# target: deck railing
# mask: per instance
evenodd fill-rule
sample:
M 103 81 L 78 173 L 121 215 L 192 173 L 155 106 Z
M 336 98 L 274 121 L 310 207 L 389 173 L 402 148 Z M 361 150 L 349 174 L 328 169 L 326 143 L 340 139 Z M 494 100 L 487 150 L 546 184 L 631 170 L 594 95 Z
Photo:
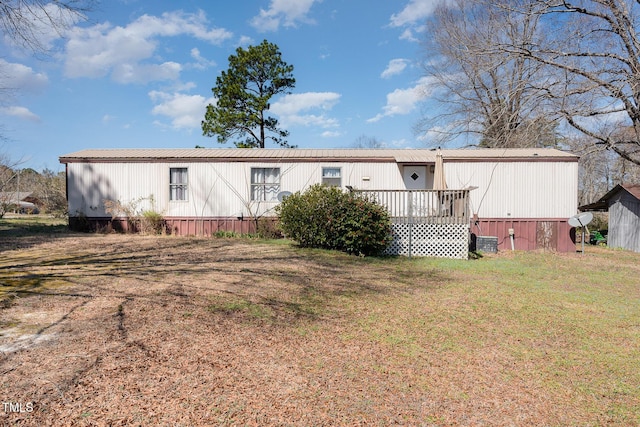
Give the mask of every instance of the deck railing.
M 403 223 L 448 224 L 469 224 L 469 190 L 354 190 L 352 190 L 386 207 L 390 214 L 394 223 Z

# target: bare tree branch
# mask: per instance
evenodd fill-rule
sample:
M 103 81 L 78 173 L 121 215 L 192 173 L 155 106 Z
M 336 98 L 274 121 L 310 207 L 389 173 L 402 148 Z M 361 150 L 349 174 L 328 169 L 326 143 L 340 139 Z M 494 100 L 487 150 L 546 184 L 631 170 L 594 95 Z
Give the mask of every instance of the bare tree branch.
M 555 145 L 557 140 L 555 119 L 548 111 L 543 87 L 546 77 L 541 73 L 543 66 L 518 52 L 496 49 L 496 45 L 521 46 L 525 48 L 535 43 L 540 33 L 538 27 L 539 15 L 531 14 L 525 19 L 519 14 L 505 8 L 495 7 L 481 0 L 456 0 L 439 6 L 427 24 L 425 73 L 432 79 L 434 97 L 441 105 L 444 112 L 434 116 L 426 114 L 419 128 L 422 132 L 435 133 L 452 138 L 462 134 L 479 135 L 479 145 L 495 147 L 518 147 L 544 145 Z
M 66 29 L 80 20 L 84 20 L 86 12 L 92 9 L 96 0 L 1 0 L 0 5 L 0 31 L 16 43 L 21 46 L 38 53 L 47 52 L 46 40 L 49 34 L 55 33 L 60 37 Z
M 548 35 L 538 43 L 526 46 L 507 43 L 495 46 L 499 51 L 514 55 L 518 55 L 543 65 L 555 79 L 545 90 L 547 98 L 556 104 L 556 109 L 572 128 L 589 137 L 592 142 L 606 147 L 628 162 L 640 165 L 640 37 L 637 31 L 640 2 L 629 0 L 583 0 L 579 1 L 557 0 L 531 0 L 528 8 L 517 8 L 522 19 L 527 19 L 533 9 L 543 25 L 549 30 Z M 618 132 L 603 132 L 603 120 L 617 124 Z M 505 2 L 502 6 L 516 11 Z

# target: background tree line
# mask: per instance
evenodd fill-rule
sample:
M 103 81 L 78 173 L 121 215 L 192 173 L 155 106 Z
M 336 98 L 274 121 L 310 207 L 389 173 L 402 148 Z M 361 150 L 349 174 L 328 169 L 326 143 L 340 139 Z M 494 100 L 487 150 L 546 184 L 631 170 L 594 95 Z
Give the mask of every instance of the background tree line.
M 46 168 L 41 172 L 28 168 L 20 169 L 16 166 L 8 166 L 8 161 L 0 161 L 0 219 L 7 212 L 14 210 L 16 208 L 13 202 L 17 193 L 30 193 L 30 197 L 35 199 L 40 213 L 48 214 L 62 217 L 67 215 L 66 186 L 65 172 L 55 172 Z

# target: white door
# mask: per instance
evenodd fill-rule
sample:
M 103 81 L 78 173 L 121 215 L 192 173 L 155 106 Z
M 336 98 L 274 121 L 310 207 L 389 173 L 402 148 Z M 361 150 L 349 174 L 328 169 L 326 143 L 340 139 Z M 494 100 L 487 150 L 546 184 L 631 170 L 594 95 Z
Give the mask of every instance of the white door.
M 427 166 L 420 166 L 406 165 L 403 170 L 403 178 L 406 190 L 426 190 L 428 181 Z M 423 192 L 415 192 L 406 199 L 405 215 L 411 217 L 427 216 L 430 204 L 429 199 L 430 195 Z
M 411 190 L 425 190 L 427 187 L 427 166 L 418 166 L 406 165 L 403 169 L 403 178 L 406 189 Z

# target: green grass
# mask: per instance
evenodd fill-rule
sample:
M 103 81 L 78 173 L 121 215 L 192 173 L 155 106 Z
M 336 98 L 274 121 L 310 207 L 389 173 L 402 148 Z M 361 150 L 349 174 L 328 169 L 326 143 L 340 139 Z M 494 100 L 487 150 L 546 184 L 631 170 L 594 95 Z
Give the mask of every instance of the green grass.
M 23 237 L 31 235 L 43 235 L 64 233 L 68 231 L 67 218 L 56 218 L 45 215 L 15 215 L 7 214 L 4 218 L 0 218 L 0 237 Z
M 450 273 L 453 279 L 438 289 L 411 295 L 371 301 L 364 309 L 368 314 L 358 323 L 365 336 L 386 346 L 405 363 L 415 363 L 426 354 L 469 364 L 478 363 L 477 355 L 490 353 L 500 367 L 504 381 L 535 376 L 535 383 L 549 392 L 585 400 L 593 418 L 603 415 L 597 412 L 606 406 L 604 418 L 612 422 L 632 425 L 640 423 L 640 372 L 637 368 L 640 355 L 640 286 L 639 254 L 624 253 L 621 257 L 612 256 L 609 249 L 584 259 L 537 253 L 520 253 L 510 258 L 487 258 L 477 261 L 435 260 L 431 259 L 416 260 L 406 269 L 417 275 L 422 268 L 435 269 Z M 596 262 L 598 267 L 585 269 L 586 262 Z M 601 263 L 601 257 L 610 261 Z
M 213 313 L 223 313 L 228 314 L 239 313 L 248 315 L 250 318 L 259 319 L 265 319 L 270 318 L 272 314 L 270 309 L 263 305 L 244 299 L 237 299 L 229 300 L 222 298 L 214 298 L 213 302 L 207 308 Z

